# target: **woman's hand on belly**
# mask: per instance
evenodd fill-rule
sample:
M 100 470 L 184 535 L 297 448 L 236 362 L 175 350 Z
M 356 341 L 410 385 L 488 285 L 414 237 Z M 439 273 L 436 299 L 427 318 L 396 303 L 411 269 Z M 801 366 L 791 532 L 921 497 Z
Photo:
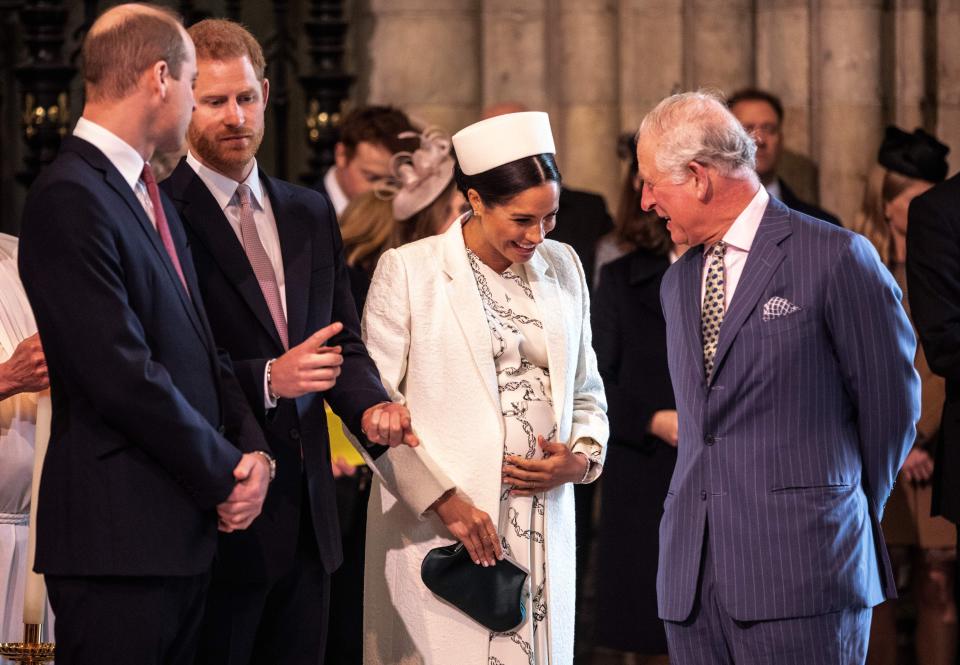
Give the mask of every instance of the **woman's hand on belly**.
M 502 483 L 512 485 L 511 494 L 515 496 L 532 496 L 549 490 L 568 482 L 577 482 L 584 477 L 589 462 L 585 455 L 573 454 L 566 445 L 559 442 L 546 443 L 542 436 L 538 436 L 538 442 L 544 453 L 544 459 L 526 459 L 513 455 L 507 456 L 502 469 Z
M 454 538 L 463 543 L 475 564 L 482 565 L 486 567 L 495 565 L 497 560 L 502 558 L 500 539 L 489 515 L 466 501 L 452 490 L 438 500 L 432 507 Z

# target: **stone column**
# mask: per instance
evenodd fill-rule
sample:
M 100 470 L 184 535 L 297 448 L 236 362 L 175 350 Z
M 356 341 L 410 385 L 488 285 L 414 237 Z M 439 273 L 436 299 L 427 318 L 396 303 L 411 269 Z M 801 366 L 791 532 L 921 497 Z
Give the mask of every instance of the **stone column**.
M 924 125 L 924 104 L 926 92 L 926 70 L 925 59 L 927 55 L 924 0 L 895 0 L 892 15 L 892 42 L 888 60 L 891 66 L 893 93 L 891 121 L 908 131 Z
M 683 88 L 683 0 L 620 0 L 618 17 L 620 46 L 619 78 L 620 92 L 620 126 L 625 130 L 636 130 L 645 114 L 665 97 Z
M 819 48 L 813 65 L 819 70 L 818 106 L 814 107 L 818 139 L 815 148 L 820 167 L 820 191 L 823 207 L 837 214 L 845 224 L 851 223 L 859 206 L 867 173 L 876 158 L 876 150 L 882 137 L 881 66 L 882 0 L 820 0 L 819 12 L 814 21 L 820 36 Z
M 616 144 L 619 131 L 618 56 L 615 0 L 559 0 L 559 26 L 549 39 L 560 40 L 559 95 L 561 110 L 554 131 L 558 144 L 558 159 L 564 178 L 572 187 L 591 190 L 604 194 L 609 206 L 615 205 L 618 188 L 619 172 Z
M 818 199 L 817 169 L 810 157 L 812 149 L 811 119 L 811 70 L 810 63 L 811 45 L 809 0 L 772 0 L 759 4 L 756 17 L 756 86 L 769 91 L 781 98 L 784 108 L 784 119 L 782 129 L 784 150 L 778 173 L 803 200 L 813 201 Z
M 951 175 L 960 168 L 960 37 L 960 0 L 939 0 L 937 12 L 937 98 L 938 102 L 936 132 L 939 139 L 951 147 L 951 151 L 948 157 Z
M 557 39 L 557 35 L 548 36 L 547 21 L 547 0 L 531 0 L 521 3 L 510 0 L 484 0 L 482 12 L 482 106 L 505 102 L 519 102 L 534 110 L 550 111 L 549 71 L 550 63 L 548 39 Z
M 717 88 L 728 94 L 737 88 L 752 83 L 754 79 L 754 16 L 753 0 L 686 0 L 686 25 L 685 52 L 687 77 L 686 86 L 694 88 L 705 87 Z
M 370 0 L 371 18 L 368 41 L 358 46 L 366 51 L 366 102 L 376 104 L 392 104 L 403 108 L 414 118 L 453 132 L 474 121 L 480 108 L 481 70 L 480 0 Z

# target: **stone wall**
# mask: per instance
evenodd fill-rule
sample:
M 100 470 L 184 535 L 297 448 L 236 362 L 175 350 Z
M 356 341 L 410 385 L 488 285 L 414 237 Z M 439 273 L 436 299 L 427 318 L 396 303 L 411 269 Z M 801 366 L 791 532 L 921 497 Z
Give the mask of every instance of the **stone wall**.
M 400 104 L 421 118 L 454 131 L 476 119 L 483 105 L 504 101 L 520 101 L 551 113 L 564 177 L 571 185 L 601 191 L 615 207 L 622 168 L 615 151 L 617 133 L 635 129 L 645 112 L 670 92 L 701 87 L 718 88 L 728 93 L 747 84 L 767 88 L 782 97 L 786 111 L 784 177 L 798 192 L 851 221 L 858 206 L 864 181 L 887 123 L 925 127 L 956 147 L 950 165 L 960 167 L 960 19 L 960 0 L 525 0 L 355 0 L 354 17 L 364 28 L 355 32 L 352 49 L 368 54 L 357 59 L 362 101 Z

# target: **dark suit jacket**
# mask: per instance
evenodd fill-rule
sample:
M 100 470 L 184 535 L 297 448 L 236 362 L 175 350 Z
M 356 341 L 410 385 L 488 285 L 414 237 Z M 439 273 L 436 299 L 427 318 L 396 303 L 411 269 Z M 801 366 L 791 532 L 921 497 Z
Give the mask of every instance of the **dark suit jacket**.
M 661 280 L 670 264 L 668 258 L 639 249 L 604 266 L 591 308 L 594 346 L 607 397 L 611 439 L 601 487 L 600 526 L 598 532 L 597 601 L 605 611 L 605 618 L 596 627 L 596 643 L 620 650 L 651 654 L 667 652 L 663 623 L 658 618 L 655 586 L 659 544 L 657 532 L 676 457 L 676 449 L 646 430 L 655 411 L 676 409 L 668 368 L 666 330 L 659 297 Z
M 946 395 L 940 432 L 941 441 L 936 455 L 933 506 L 933 514 L 941 514 L 954 522 L 960 522 L 960 175 L 956 175 L 913 200 L 910 206 L 907 235 L 907 274 L 910 308 L 930 369 L 945 378 Z
M 913 365 L 915 346 L 913 331 L 900 303 L 901 291 L 866 238 L 795 212 L 771 198 L 760 224 L 734 296 L 721 328 L 712 378 L 705 382 L 700 321 L 702 246 L 691 248 L 664 276 L 661 294 L 666 323 L 670 372 L 678 405 L 680 433 L 678 458 L 662 520 L 658 594 L 661 618 L 682 622 L 689 616 L 695 599 L 705 530 L 709 521 L 710 556 L 716 567 L 718 599 L 734 619 L 748 621 L 818 615 L 842 609 L 870 607 L 897 594 L 879 522 L 894 479 L 914 440 L 921 388 Z M 800 309 L 764 320 L 764 310 L 772 298 L 782 298 Z
M 264 363 L 285 353 L 255 276 L 241 244 L 212 194 L 184 159 L 161 186 L 171 196 L 185 224 L 211 324 L 218 344 L 229 353 L 236 367 L 237 376 L 278 460 L 278 474 L 267 497 L 263 515 L 245 532 L 222 535 L 217 574 L 246 579 L 259 574 L 269 578 L 288 567 L 295 552 L 300 521 L 301 494 L 305 472 L 313 523 L 323 564 L 329 573 L 337 568 L 342 559 L 335 490 L 331 469 L 324 397 L 352 431 L 358 434 L 363 411 L 377 402 L 388 401 L 377 372 L 360 339 L 359 322 L 343 258 L 341 238 L 333 211 L 321 194 L 260 174 L 277 223 L 284 268 L 289 344 L 293 347 L 330 322 L 343 321 L 344 331 L 329 342 L 343 347 L 344 364 L 335 388 L 324 394 L 310 393 L 295 400 L 283 399 L 268 413 L 264 407 Z
M 246 450 L 268 448 L 232 374 L 219 361 L 177 211 L 164 199 L 164 209 L 191 295 L 187 296 L 157 233 L 131 188 L 103 153 L 85 140 L 67 137 L 58 156 L 31 188 L 25 207 L 19 259 L 23 282 L 35 314 L 49 365 L 53 407 L 52 431 L 39 494 L 36 569 L 44 573 L 67 575 L 193 575 L 208 571 L 216 547 L 216 505 L 225 499 L 235 484 L 231 473 L 242 453 L 220 434 L 226 430 Z
M 791 188 L 781 179 L 779 181 L 782 201 L 787 207 L 812 217 L 823 220 L 838 226 L 843 226 L 839 218 L 823 209 L 799 199 Z
M 597 241 L 614 227 L 603 198 L 597 194 L 562 187 L 561 191 L 556 226 L 550 234 L 550 239 L 555 240 L 571 245 L 579 257 L 584 269 L 588 287 L 592 289 Z

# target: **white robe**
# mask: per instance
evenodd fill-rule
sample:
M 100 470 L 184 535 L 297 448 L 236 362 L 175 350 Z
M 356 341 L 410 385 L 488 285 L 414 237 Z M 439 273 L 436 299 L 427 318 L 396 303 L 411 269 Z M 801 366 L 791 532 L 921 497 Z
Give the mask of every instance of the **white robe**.
M 372 665 L 487 665 L 489 632 L 459 611 L 437 600 L 421 582 L 419 565 L 429 549 L 454 542 L 442 522 L 427 508 L 452 486 L 491 516 L 498 515 L 504 428 L 489 330 L 473 274 L 466 255 L 461 225 L 456 222 L 445 233 L 389 251 L 381 258 L 369 292 L 363 323 L 364 340 L 390 396 L 407 405 L 422 443 L 418 448 L 396 447 L 379 458 L 368 513 L 364 609 L 364 664 Z M 600 455 L 589 480 L 599 476 L 608 435 L 605 398 L 591 343 L 588 296 L 582 269 L 571 247 L 545 240 L 526 267 L 546 333 L 553 400 L 559 439 L 588 454 L 599 443 Z M 547 570 L 552 581 L 549 600 L 552 665 L 568 665 L 572 662 L 575 601 L 575 541 L 573 487 L 567 483 L 546 494 Z
M 0 642 L 23 640 L 23 597 L 26 566 L 29 511 L 34 454 L 37 397 L 36 393 L 21 393 L 0 402 Z M 6 362 L 21 341 L 35 333 L 37 328 L 19 277 L 17 267 L 17 238 L 0 233 L 0 363 Z M 52 617 L 48 607 L 46 627 L 49 636 Z

